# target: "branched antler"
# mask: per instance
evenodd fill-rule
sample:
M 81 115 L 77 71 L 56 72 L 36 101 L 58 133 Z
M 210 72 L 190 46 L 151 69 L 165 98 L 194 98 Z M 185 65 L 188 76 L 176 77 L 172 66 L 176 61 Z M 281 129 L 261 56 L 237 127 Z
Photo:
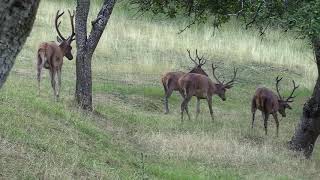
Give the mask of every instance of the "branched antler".
M 206 61 L 203 56 L 201 58 L 199 57 L 197 49 L 196 48 L 196 59 L 195 59 L 191 57 L 191 54 L 189 49 L 187 49 L 187 50 L 189 57 L 191 60 L 192 61 L 194 62 L 196 66 L 200 66 L 200 67 L 206 63 Z M 196 62 L 196 60 L 197 58 L 198 62 Z
M 75 40 L 75 36 L 74 38 L 75 35 L 74 24 L 74 16 L 75 12 L 74 9 L 72 15 L 69 9 L 68 11 L 69 15 L 70 18 L 72 31 L 70 37 L 69 36 L 70 41 L 71 41 Z
M 296 86 L 294 79 L 293 81 L 292 79 L 293 85 L 294 86 L 292 91 L 290 95 L 286 100 L 286 102 L 293 102 L 293 99 L 297 96 L 293 96 L 293 94 L 295 91 L 299 86 L 300 85 Z
M 282 79 L 284 77 L 279 78 L 279 76 L 277 76 L 276 79 L 276 90 L 278 94 L 280 100 L 281 99 L 282 100 L 283 99 L 279 91 L 279 83 Z
M 212 73 L 215 80 L 220 84 L 222 84 L 222 82 L 216 77 L 215 72 L 215 71 L 218 67 L 213 65 L 212 63 Z
M 61 23 L 61 21 L 58 22 L 59 18 L 65 13 L 63 11 L 61 14 L 59 9 L 56 14 L 55 21 L 55 27 L 59 37 L 61 40 L 66 40 L 62 35 L 59 29 L 59 27 Z
M 233 85 L 237 74 L 238 68 L 234 68 L 233 78 L 231 80 L 225 84 L 226 88 L 231 88 Z
M 206 62 L 206 61 L 204 58 L 203 60 L 204 56 L 201 57 L 201 59 L 198 55 L 198 52 L 196 48 L 196 56 L 198 60 L 199 61 L 198 66 L 201 66 L 205 64 Z
M 190 50 L 188 48 L 187 50 L 189 57 L 191 60 L 192 61 L 197 65 L 198 65 L 196 61 L 195 62 L 195 58 L 194 60 L 191 56 Z

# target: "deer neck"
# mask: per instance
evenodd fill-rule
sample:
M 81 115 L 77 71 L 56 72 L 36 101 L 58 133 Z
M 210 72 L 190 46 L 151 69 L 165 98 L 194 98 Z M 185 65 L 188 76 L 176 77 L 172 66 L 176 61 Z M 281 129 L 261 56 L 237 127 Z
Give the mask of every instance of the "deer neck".
M 217 88 L 216 87 L 214 82 L 210 81 L 209 84 L 209 94 L 213 95 L 214 94 L 215 94 Z

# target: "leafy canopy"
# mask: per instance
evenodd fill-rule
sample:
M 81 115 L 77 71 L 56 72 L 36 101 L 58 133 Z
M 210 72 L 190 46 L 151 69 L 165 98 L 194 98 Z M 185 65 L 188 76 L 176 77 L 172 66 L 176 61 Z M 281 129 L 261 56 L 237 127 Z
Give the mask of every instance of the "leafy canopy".
M 207 23 L 211 24 L 215 27 L 218 27 L 232 18 L 230 17 L 235 17 L 245 23 L 247 28 L 253 26 L 258 27 L 262 35 L 267 27 L 279 27 L 286 31 L 290 30 L 298 32 L 299 36 L 303 38 L 307 37 L 311 39 L 320 37 L 320 0 L 131 0 L 131 3 L 138 5 L 139 12 L 151 12 L 156 15 L 163 14 L 170 18 L 188 17 L 190 21 L 189 27 L 194 24 L 199 23 Z

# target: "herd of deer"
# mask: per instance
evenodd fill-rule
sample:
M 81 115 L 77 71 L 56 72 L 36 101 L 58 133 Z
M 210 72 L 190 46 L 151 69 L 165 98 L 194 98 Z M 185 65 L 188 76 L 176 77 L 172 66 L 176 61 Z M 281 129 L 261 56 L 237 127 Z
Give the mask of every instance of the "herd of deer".
M 165 91 L 164 102 L 164 108 L 165 114 L 169 113 L 168 103 L 168 99 L 171 95 L 173 91 L 178 91 L 183 98 L 181 105 L 181 120 L 183 123 L 183 116 L 185 111 L 190 121 L 188 109 L 188 103 L 194 95 L 197 99 L 196 118 L 197 119 L 200 112 L 200 99 L 206 99 L 207 101 L 212 121 L 214 120 L 212 106 L 212 95 L 218 95 L 223 101 L 227 100 L 225 94 L 226 90 L 232 88 L 234 84 L 238 69 L 234 68 L 233 78 L 229 82 L 225 83 L 220 81 L 215 74 L 216 67 L 212 64 L 212 73 L 215 83 L 209 78 L 207 73 L 201 67 L 207 62 L 203 58 L 203 56 L 200 58 L 196 49 L 196 58 L 198 62 L 193 58 L 192 58 L 189 50 L 187 50 L 190 59 L 195 63 L 195 67 L 190 72 L 186 73 L 180 71 L 178 72 L 169 72 L 163 75 L 161 80 Z M 263 87 L 257 88 L 252 100 L 251 106 L 252 118 L 252 129 L 254 123 L 256 110 L 259 109 L 262 113 L 264 121 L 265 134 L 267 135 L 267 124 L 270 113 L 274 117 L 276 124 L 276 134 L 278 137 L 279 122 L 277 116 L 277 111 L 284 117 L 286 116 L 285 109 L 291 109 L 289 103 L 293 102 L 293 95 L 298 86 L 297 87 L 294 80 L 293 82 L 293 89 L 289 97 L 285 99 L 280 95 L 279 88 L 279 82 L 283 79 L 278 77 L 276 79 L 276 85 L 277 95 L 270 89 Z
M 226 83 L 220 81 L 215 74 L 217 67 L 212 64 L 212 74 L 215 81 L 211 80 L 206 72 L 201 68 L 206 62 L 203 56 L 200 58 L 196 49 L 195 58 L 192 58 L 190 51 L 187 50 L 190 59 L 195 63 L 195 67 L 188 73 L 180 72 L 169 72 L 163 75 L 161 80 L 165 91 L 164 102 L 164 106 L 165 114 L 169 113 L 168 103 L 168 99 L 174 91 L 178 91 L 183 98 L 181 105 L 181 122 L 183 122 L 183 116 L 185 111 L 190 121 L 190 117 L 188 109 L 188 103 L 194 95 L 197 99 L 196 118 L 197 119 L 200 112 L 200 100 L 205 99 L 207 100 L 212 121 L 214 120 L 212 105 L 212 99 L 213 95 L 217 95 L 224 101 L 226 100 L 225 91 L 233 87 L 237 73 L 237 69 L 234 67 L 233 78 Z M 41 43 L 38 49 L 37 56 L 37 75 L 39 96 L 41 91 L 40 87 L 41 73 L 42 68 L 48 69 L 50 76 L 55 99 L 58 101 L 61 83 L 61 72 L 63 61 L 63 56 L 72 61 L 73 57 L 71 52 L 72 48 L 71 43 L 75 40 L 74 23 L 74 11 L 72 15 L 68 10 L 71 22 L 71 35 L 67 38 L 63 37 L 59 29 L 61 22 L 58 22 L 59 18 L 65 13 L 57 11 L 55 19 L 55 28 L 58 34 L 57 38 L 58 44 L 53 41 Z M 276 124 L 276 134 L 278 137 L 279 121 L 278 123 L 277 112 L 278 112 L 284 117 L 286 116 L 285 109 L 291 109 L 289 103 L 293 102 L 294 96 L 293 95 L 298 86 L 297 87 L 294 80 L 293 82 L 293 89 L 289 97 L 285 99 L 280 95 L 279 88 L 279 82 L 283 79 L 278 77 L 276 79 L 276 85 L 277 95 L 270 89 L 263 87 L 257 88 L 252 100 L 251 106 L 252 118 L 252 129 L 254 123 L 256 110 L 259 109 L 262 113 L 264 121 L 265 134 L 267 135 L 267 124 L 270 113 L 274 117 Z

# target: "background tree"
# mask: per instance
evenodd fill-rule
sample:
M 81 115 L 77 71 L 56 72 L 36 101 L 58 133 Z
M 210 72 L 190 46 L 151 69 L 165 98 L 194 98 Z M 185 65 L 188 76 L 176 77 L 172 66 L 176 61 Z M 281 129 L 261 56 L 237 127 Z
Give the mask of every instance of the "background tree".
M 170 18 L 183 17 L 188 17 L 190 23 L 182 31 L 196 23 L 210 23 L 215 27 L 219 27 L 223 23 L 227 22 L 233 16 L 244 22 L 247 28 L 252 26 L 257 27 L 262 36 L 268 27 L 279 27 L 286 31 L 294 31 L 301 38 L 308 38 L 313 48 L 315 55 L 315 60 L 318 70 L 318 77 L 312 95 L 308 101 L 304 104 L 302 116 L 293 136 L 289 144 L 290 148 L 297 151 L 303 151 L 305 156 L 309 158 L 312 153 L 315 142 L 320 132 L 320 47 L 320 0 L 253 0 L 249 1 L 245 0 L 240 0 L 236 1 L 232 0 L 169 0 L 165 1 L 159 0 L 132 0 L 131 2 L 137 5 L 140 13 L 151 12 L 154 14 L 163 14 Z
M 77 102 L 83 109 L 91 111 L 92 109 L 92 79 L 91 64 L 92 56 L 103 32 L 107 24 L 115 4 L 117 0 L 104 0 L 101 9 L 98 14 L 95 20 L 91 21 L 92 27 L 91 32 L 87 38 L 87 21 L 90 5 L 90 0 L 77 0 L 75 24 L 76 38 L 77 51 L 76 62 L 76 89 L 75 94 Z
M 0 1 L 0 88 L 2 87 L 10 71 L 14 64 L 16 56 L 20 51 L 28 36 L 32 28 L 35 18 L 40 0 L 9 0 L 5 1 Z

